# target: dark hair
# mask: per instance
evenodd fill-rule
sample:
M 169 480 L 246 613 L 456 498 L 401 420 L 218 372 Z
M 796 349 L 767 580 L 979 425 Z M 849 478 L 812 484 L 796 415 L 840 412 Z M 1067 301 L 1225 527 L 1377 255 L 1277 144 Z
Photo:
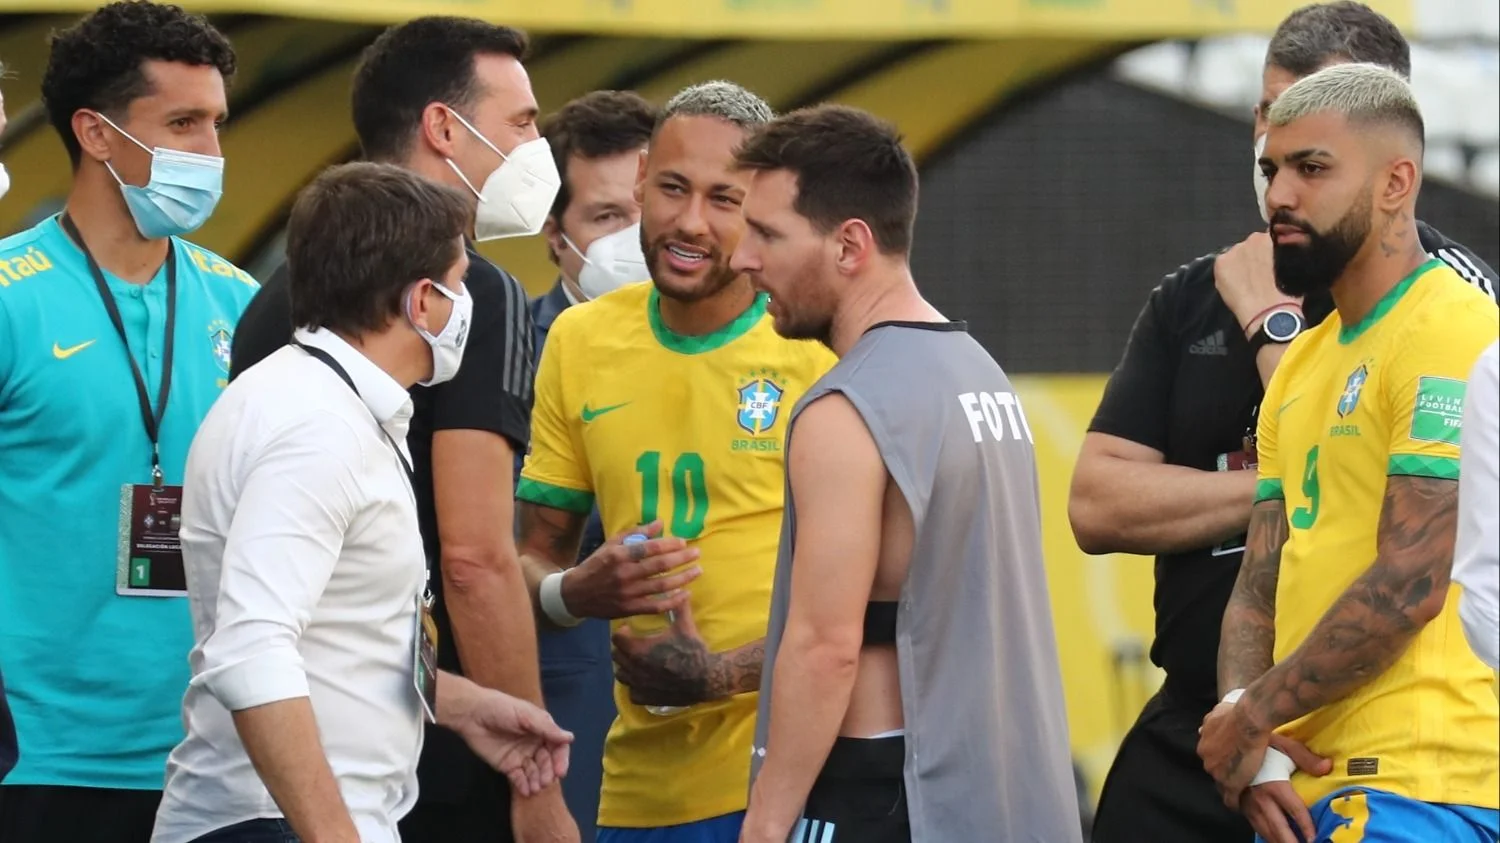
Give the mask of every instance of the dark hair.
M 329 168 L 299 193 L 288 222 L 287 253 L 292 320 L 297 327 L 319 327 L 354 335 L 382 330 L 402 312 L 404 290 L 421 279 L 441 281 L 460 258 L 463 248 L 459 238 L 467 229 L 471 215 L 470 201 L 458 192 L 395 165 L 359 161 Z
M 72 117 L 80 108 L 119 115 L 134 101 L 153 92 L 142 65 L 151 60 L 216 67 L 228 85 L 236 71 L 236 57 L 230 42 L 202 16 L 188 13 L 178 6 L 134 0 L 103 5 L 73 26 L 51 35 L 50 54 L 41 89 L 49 121 L 59 134 L 75 169 L 81 158 L 81 147 L 72 127 Z
M 911 248 L 918 193 L 918 172 L 895 127 L 861 110 L 841 105 L 823 105 L 802 109 L 776 119 L 750 138 L 737 152 L 736 164 L 745 170 L 787 170 L 797 177 L 797 196 L 793 209 L 825 234 L 848 219 L 858 218 L 870 225 L 877 247 L 885 254 L 907 254 Z
M 352 82 L 352 119 L 366 159 L 397 162 L 406 155 L 417 132 L 424 109 L 435 101 L 462 110 L 472 105 L 481 94 L 474 70 L 476 56 L 487 54 L 507 55 L 522 61 L 530 46 L 525 32 L 475 19 L 444 16 L 426 16 L 387 29 L 366 50 Z
M 552 217 L 560 219 L 571 201 L 571 193 L 567 177 L 568 160 L 575 154 L 584 159 L 598 159 L 645 147 L 651 138 L 657 114 L 654 106 L 634 92 L 601 90 L 588 93 L 569 102 L 546 120 L 541 133 L 548 140 L 561 182 L 551 210 Z
M 1411 72 L 1410 48 L 1407 40 L 1392 21 L 1365 5 L 1351 0 L 1304 6 L 1294 11 L 1278 26 L 1267 47 L 1266 64 L 1284 69 L 1299 77 L 1310 75 L 1332 61 L 1375 64 L 1389 69 L 1409 80 Z

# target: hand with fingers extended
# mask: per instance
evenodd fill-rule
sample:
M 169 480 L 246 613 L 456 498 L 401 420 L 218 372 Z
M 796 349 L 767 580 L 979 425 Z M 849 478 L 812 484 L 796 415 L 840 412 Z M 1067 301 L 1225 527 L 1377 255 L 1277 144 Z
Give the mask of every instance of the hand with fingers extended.
M 566 775 L 573 734 L 557 726 L 553 719 L 539 707 L 498 691 L 479 689 L 470 694 L 470 701 L 447 725 L 461 736 L 475 754 L 508 779 L 513 790 L 523 796 L 535 794 Z
M 1298 741 L 1281 735 L 1272 735 L 1266 760 L 1253 783 L 1241 793 L 1240 809 L 1260 838 L 1268 843 L 1300 843 L 1316 839 L 1316 828 L 1306 805 L 1289 782 L 1292 766 L 1310 776 L 1326 776 L 1332 769 L 1332 761 L 1315 754 Z
M 582 562 L 564 573 L 561 584 L 561 598 L 573 616 L 611 619 L 676 611 L 686 604 L 688 597 L 685 586 L 701 575 L 702 569 L 692 563 L 698 559 L 699 552 L 681 539 L 661 536 L 662 524 L 656 521 L 612 538 Z M 648 541 L 624 544 L 624 537 L 637 533 L 647 536 Z

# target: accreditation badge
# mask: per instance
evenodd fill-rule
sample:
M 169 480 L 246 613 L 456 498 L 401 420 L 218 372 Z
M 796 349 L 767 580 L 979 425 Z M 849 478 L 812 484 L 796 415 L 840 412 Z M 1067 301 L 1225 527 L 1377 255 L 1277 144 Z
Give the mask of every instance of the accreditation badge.
M 150 484 L 127 484 L 122 487 L 119 519 L 116 590 L 119 595 L 133 597 L 182 597 L 187 595 L 185 569 L 179 537 L 182 503 L 182 487 Z

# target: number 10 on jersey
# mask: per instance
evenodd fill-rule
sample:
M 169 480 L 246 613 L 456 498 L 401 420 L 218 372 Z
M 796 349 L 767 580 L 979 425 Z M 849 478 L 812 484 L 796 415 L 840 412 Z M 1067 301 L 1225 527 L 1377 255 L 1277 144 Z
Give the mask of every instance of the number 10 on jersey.
M 673 462 L 670 475 L 672 516 L 668 525 L 668 535 L 690 540 L 697 538 L 703 529 L 709 509 L 709 500 L 705 475 L 705 466 L 701 455 L 695 452 L 683 452 Z M 656 520 L 660 511 L 662 456 L 658 451 L 642 452 L 634 466 L 641 477 L 642 513 L 640 523 L 647 524 Z

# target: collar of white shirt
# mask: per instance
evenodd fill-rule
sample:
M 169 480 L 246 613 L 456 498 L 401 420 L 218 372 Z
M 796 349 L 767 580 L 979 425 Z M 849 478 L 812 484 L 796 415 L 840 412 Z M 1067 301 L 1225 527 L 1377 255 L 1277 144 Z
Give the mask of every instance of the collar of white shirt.
M 409 393 L 385 371 L 371 361 L 361 352 L 333 332 L 321 329 L 297 329 L 294 335 L 297 342 L 326 352 L 345 369 L 353 383 L 359 396 L 380 425 L 397 429 L 404 435 L 412 411 Z

